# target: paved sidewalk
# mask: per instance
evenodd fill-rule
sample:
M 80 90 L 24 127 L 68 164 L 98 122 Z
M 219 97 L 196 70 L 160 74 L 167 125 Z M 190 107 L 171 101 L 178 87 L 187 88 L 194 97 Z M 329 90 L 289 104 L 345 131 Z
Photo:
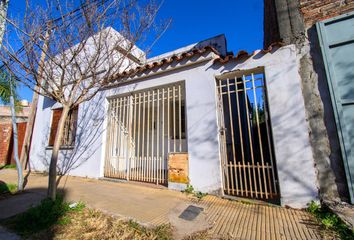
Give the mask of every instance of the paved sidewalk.
M 0 225 L 0 239 L 5 240 L 20 240 L 21 238 L 17 235 L 8 231 L 2 227 Z
M 171 223 L 175 230 L 177 238 L 208 228 L 213 237 L 226 237 L 234 239 L 323 239 L 318 226 L 311 215 L 304 211 L 262 205 L 250 204 L 227 200 L 210 195 L 199 201 L 180 192 L 133 183 L 112 182 L 75 177 L 64 177 L 61 182 L 61 189 L 65 184 L 64 193 L 65 199 L 69 201 L 84 201 L 89 207 L 98 209 L 109 214 L 135 220 L 146 225 L 155 225 Z M 47 177 L 32 173 L 25 193 L 6 199 L 0 200 L 0 220 L 24 210 L 17 207 L 25 203 L 27 207 L 45 197 L 47 182 Z M 190 205 L 204 209 L 193 221 L 187 221 L 178 217 Z M 16 172 L 12 170 L 0 170 L 0 180 L 10 183 L 16 183 Z

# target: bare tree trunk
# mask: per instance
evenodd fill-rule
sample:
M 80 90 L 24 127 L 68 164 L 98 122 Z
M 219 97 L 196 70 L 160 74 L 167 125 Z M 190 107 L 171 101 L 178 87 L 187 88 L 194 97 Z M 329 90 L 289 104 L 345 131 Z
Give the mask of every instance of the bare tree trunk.
M 53 148 L 51 158 L 49 170 L 48 191 L 47 196 L 53 200 L 57 199 L 56 198 L 56 194 L 57 186 L 56 182 L 57 174 L 57 162 L 59 154 L 59 149 L 61 145 L 62 140 L 64 131 L 65 122 L 68 116 L 70 109 L 68 106 L 63 106 L 63 110 L 59 121 Z
M 11 111 L 12 119 L 13 130 L 14 148 L 14 157 L 15 159 L 18 176 L 18 191 L 22 191 L 23 189 L 23 176 L 22 167 L 19 160 L 18 151 L 18 135 L 16 122 L 16 118 L 15 105 L 13 87 L 12 77 L 11 75 L 9 80 L 10 82 L 10 87 L 11 91 L 10 100 Z
M 29 5 L 30 1 L 26 1 L 26 10 L 23 15 L 23 22 L 19 22 L 6 18 L 18 35 L 18 42 L 24 46 L 23 51 L 15 51 L 18 43 L 11 38 L 4 38 L 5 43 L 0 52 L 0 59 L 14 75 L 18 75 L 16 79 L 34 91 L 33 100 L 20 159 L 23 166 L 29 161 L 28 156 L 38 100 L 38 94 L 52 99 L 64 106 L 59 122 L 49 167 L 48 192 L 48 197 L 55 199 L 56 195 L 57 162 L 59 155 L 59 149 L 65 132 L 64 125 L 71 107 L 78 106 L 82 103 L 91 100 L 99 92 L 101 88 L 108 85 L 112 79 L 129 69 L 134 68 L 145 61 L 145 53 L 140 50 L 135 51 L 135 44 L 146 39 L 150 34 L 156 38 L 153 45 L 163 32 L 159 25 L 154 24 L 157 13 L 161 5 L 159 1 L 149 0 L 140 5 L 136 0 L 116 1 L 82 1 L 79 7 L 75 9 L 71 8 L 77 5 L 75 0 L 67 0 L 65 1 L 54 1 L 49 7 L 40 6 L 45 4 L 37 4 Z M 47 21 L 48 27 L 44 26 L 43 19 L 51 19 L 54 15 L 58 18 Z M 109 26 L 117 26 L 124 35 L 118 32 Z M 55 33 L 50 33 L 51 29 L 55 29 Z M 43 39 L 44 30 L 47 36 Z
M 32 135 L 34 124 L 37 108 L 38 100 L 38 92 L 34 91 L 29 115 L 25 133 L 25 135 L 21 152 L 20 159 L 23 169 L 27 168 L 26 167 L 27 162 L 30 149 L 30 147 Z M 47 49 L 48 49 L 49 40 L 51 29 L 51 23 L 49 23 L 47 27 L 47 30 L 45 35 L 45 39 L 43 44 L 43 48 L 38 68 L 38 75 L 40 79 L 38 81 L 41 85 L 42 83 L 43 67 L 45 61 Z M 40 91 L 40 86 L 36 86 L 35 90 Z M 25 186 L 27 182 L 25 178 Z
M 4 16 L 8 15 L 7 14 L 7 11 L 9 3 L 9 0 L 0 0 L 0 48 L 2 44 L 3 37 L 5 30 L 6 21 Z

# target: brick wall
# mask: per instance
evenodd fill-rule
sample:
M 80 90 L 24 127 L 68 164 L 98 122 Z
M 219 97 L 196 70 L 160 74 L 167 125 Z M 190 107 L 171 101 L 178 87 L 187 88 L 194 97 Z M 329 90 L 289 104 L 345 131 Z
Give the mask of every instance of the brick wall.
M 8 163 L 9 159 L 9 152 L 11 145 L 12 128 L 11 123 L 7 124 L 0 124 L 0 165 L 4 165 Z
M 305 24 L 305 28 L 308 29 L 313 26 L 317 22 L 329 18 L 353 11 L 354 11 L 354 0 L 295 0 L 299 2 L 292 2 L 293 0 L 284 0 L 283 5 L 288 6 L 288 10 L 291 11 L 291 8 L 294 6 L 298 6 L 301 14 L 303 18 Z M 290 16 L 288 11 L 281 11 L 277 12 L 282 16 L 278 16 L 275 9 L 276 4 L 276 0 L 264 0 L 264 48 L 267 48 L 270 44 L 275 42 L 283 40 L 279 31 L 279 24 L 278 19 L 283 19 L 283 21 L 289 18 L 290 22 L 292 20 Z M 294 5 L 290 7 L 290 1 Z M 291 31 L 292 29 L 288 29 L 286 30 Z M 289 27 L 291 28 L 291 23 Z
M 10 164 L 15 164 L 15 162 L 13 154 L 13 143 L 12 124 L 10 123 L 3 123 L 5 124 L 0 124 L 0 167 L 1 165 Z M 23 143 L 25 133 L 26 129 L 26 122 L 21 122 L 23 123 L 17 123 L 18 139 L 18 151 L 20 157 L 20 155 Z
M 18 139 L 18 154 L 20 158 L 21 154 L 21 153 L 24 139 L 26 130 L 27 122 L 20 122 L 22 123 L 17 123 Z M 12 160 L 10 161 L 14 163 L 14 158 L 12 155 Z
M 337 16 L 354 10 L 354 0 L 300 0 L 300 10 L 304 16 L 304 20 L 306 27 L 310 27 L 318 21 Z

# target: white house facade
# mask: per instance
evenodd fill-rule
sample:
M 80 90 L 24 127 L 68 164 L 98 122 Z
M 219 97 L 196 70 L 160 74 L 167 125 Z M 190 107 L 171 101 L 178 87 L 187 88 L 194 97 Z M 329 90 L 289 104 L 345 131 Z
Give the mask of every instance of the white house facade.
M 255 199 L 296 207 L 305 207 L 308 202 L 317 199 L 318 195 L 314 163 L 309 140 L 309 133 L 301 87 L 298 56 L 293 45 L 282 47 L 276 44 L 266 50 L 260 50 L 250 54 L 242 52 L 234 56 L 227 52 L 226 39 L 222 35 L 147 60 L 140 66 L 122 75 L 102 90 L 91 100 L 80 105 L 74 118 L 74 135 L 70 145 L 61 147 L 58 167 L 61 173 L 82 177 L 119 179 L 123 181 L 137 181 L 163 185 L 172 189 L 181 190 L 189 183 L 195 190 L 212 194 Z M 48 98 L 39 97 L 30 153 L 30 165 L 33 171 L 47 171 L 51 154 L 50 137 L 56 112 L 61 107 Z

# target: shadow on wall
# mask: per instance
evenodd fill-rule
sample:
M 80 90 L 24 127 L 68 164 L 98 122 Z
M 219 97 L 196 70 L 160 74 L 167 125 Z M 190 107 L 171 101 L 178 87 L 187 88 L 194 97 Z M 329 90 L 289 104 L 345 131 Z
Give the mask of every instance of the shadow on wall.
M 201 109 L 199 108 L 204 108 L 208 109 L 204 114 L 200 115 L 199 119 L 192 124 L 188 126 L 188 132 L 187 130 L 188 138 L 188 145 L 193 146 L 198 146 L 201 144 L 208 144 L 204 147 L 213 147 L 218 148 L 218 136 L 214 134 L 218 132 L 217 124 L 214 118 L 210 119 L 210 114 L 216 115 L 215 110 L 216 110 L 215 106 L 210 103 L 205 103 L 203 104 L 197 104 L 194 106 L 189 106 L 187 110 L 188 112 L 192 112 L 196 110 L 196 108 Z M 193 151 L 193 148 L 189 148 L 188 150 L 190 154 L 194 157 L 198 159 L 209 160 L 213 160 L 219 156 L 217 155 L 212 155 L 212 156 L 208 153 L 207 148 L 202 151 Z M 188 115 L 187 117 L 187 123 L 188 121 Z M 212 151 L 213 154 L 216 151 Z
M 198 111 L 195 108 L 203 108 L 207 110 L 200 114 L 198 119 L 194 119 L 194 123 L 188 125 L 187 133 L 188 139 L 188 153 L 191 159 L 193 159 L 190 163 L 189 167 L 191 176 L 191 185 L 198 186 L 201 191 L 210 192 L 217 194 L 221 193 L 220 162 L 218 135 L 218 128 L 217 123 L 212 115 L 216 115 L 215 105 L 211 103 L 198 104 L 188 108 L 188 112 Z M 187 122 L 189 121 L 187 113 Z
M 292 199 L 299 199 L 319 196 L 318 195 L 318 189 L 314 188 L 315 179 L 309 179 L 308 177 L 314 176 L 314 164 L 312 160 L 312 152 L 309 152 L 308 137 L 308 128 L 306 123 L 306 128 L 299 129 L 298 127 L 304 124 L 305 119 L 298 117 L 305 114 L 302 105 L 297 102 L 292 101 L 289 97 L 299 95 L 298 90 L 302 91 L 295 82 L 287 81 L 287 88 L 292 90 L 286 94 L 288 95 L 280 97 L 280 95 L 268 96 L 270 102 L 278 102 L 281 98 L 283 102 L 281 105 L 285 106 L 286 111 L 273 110 L 271 117 L 271 124 L 273 127 L 273 136 L 278 140 L 275 143 L 276 152 L 282 152 L 282 159 L 276 159 L 278 171 L 281 175 L 279 174 L 280 181 L 288 183 L 291 182 L 292 186 L 284 184 L 280 184 L 280 187 L 286 188 L 286 192 L 291 192 Z M 289 66 L 285 69 L 282 69 L 272 76 L 276 79 L 282 79 L 285 73 L 293 71 L 293 66 Z M 285 189 L 280 189 L 281 191 L 285 192 Z M 305 135 L 302 131 L 306 131 Z M 289 86 L 290 83 L 294 86 Z M 304 138 L 306 135 L 306 141 Z
M 102 147 L 101 144 L 102 134 L 105 130 L 103 126 L 105 111 L 104 105 L 105 101 L 105 96 L 104 92 L 99 92 L 93 99 L 80 105 L 77 123 L 75 142 L 75 146 L 71 149 L 61 149 L 60 152 L 57 166 L 58 176 L 57 184 L 59 184 L 61 178 L 84 164 L 91 158 L 95 157 L 95 153 Z M 48 146 L 48 139 L 50 132 L 50 121 L 43 131 L 42 138 L 42 143 L 40 146 L 43 148 L 38 155 L 39 158 L 47 173 L 49 169 L 50 161 L 52 151 L 46 147 Z M 43 102 L 43 109 L 49 107 L 53 106 L 53 101 L 48 99 Z M 98 171 L 100 170 L 94 169 Z

